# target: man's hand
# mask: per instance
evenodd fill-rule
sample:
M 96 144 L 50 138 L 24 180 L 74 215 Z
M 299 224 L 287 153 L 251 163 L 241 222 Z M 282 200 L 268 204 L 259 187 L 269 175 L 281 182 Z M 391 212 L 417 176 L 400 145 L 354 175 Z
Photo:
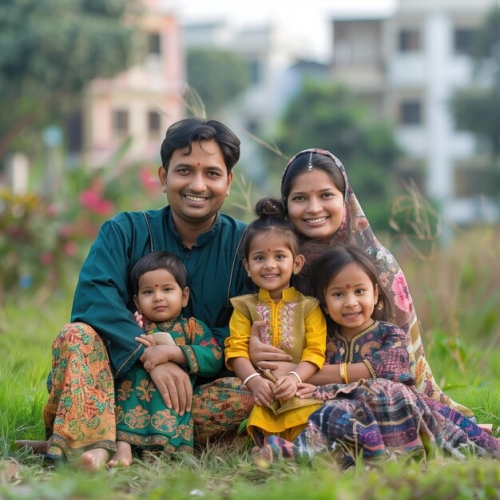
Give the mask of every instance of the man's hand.
M 177 364 L 169 362 L 158 365 L 149 372 L 152 380 L 160 393 L 167 407 L 171 409 L 176 413 L 181 416 L 187 412 L 191 411 L 192 399 L 192 386 L 188 374 L 181 368 Z
M 283 361 L 287 362 L 291 362 L 292 360 L 291 356 L 285 353 L 279 348 L 263 343 L 260 339 L 259 329 L 266 326 L 266 321 L 262 320 L 263 321 L 255 321 L 252 325 L 251 333 L 249 341 L 249 354 L 252 364 L 262 369 L 276 370 L 279 366 L 277 362 Z

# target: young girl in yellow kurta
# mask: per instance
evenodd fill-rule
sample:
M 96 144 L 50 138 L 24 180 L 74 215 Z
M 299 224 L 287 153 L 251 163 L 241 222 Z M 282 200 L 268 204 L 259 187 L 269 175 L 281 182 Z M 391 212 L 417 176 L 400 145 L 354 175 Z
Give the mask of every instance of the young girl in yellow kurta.
M 263 199 L 258 202 L 255 210 L 258 218 L 248 226 L 243 242 L 244 265 L 250 277 L 259 290 L 258 294 L 250 294 L 231 299 L 234 311 L 229 324 L 230 335 L 225 342 L 225 353 L 226 365 L 233 370 L 253 394 L 255 405 L 250 415 L 247 428 L 257 445 L 262 445 L 264 436 L 277 435 L 292 441 L 305 427 L 309 415 L 322 405 L 317 399 L 299 399 L 296 395 L 298 385 L 305 381 L 324 364 L 326 344 L 326 321 L 317 299 L 303 295 L 291 285 L 293 275 L 298 274 L 304 264 L 304 256 L 298 253 L 298 243 L 293 227 L 284 217 L 283 207 L 276 199 Z M 251 364 L 248 351 L 252 328 L 257 329 L 261 340 L 280 348 L 290 355 L 296 367 L 281 374 L 279 369 L 274 373 L 260 371 Z

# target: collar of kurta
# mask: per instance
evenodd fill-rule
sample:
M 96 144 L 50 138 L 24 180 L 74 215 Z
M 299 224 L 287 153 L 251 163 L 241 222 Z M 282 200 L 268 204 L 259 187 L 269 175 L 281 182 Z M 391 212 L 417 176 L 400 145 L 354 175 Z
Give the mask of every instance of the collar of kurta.
M 283 289 L 281 301 L 288 302 L 292 302 L 297 299 L 298 291 L 293 287 L 291 287 L 284 290 Z M 259 300 L 272 300 L 269 291 L 263 289 L 259 289 L 258 296 Z
M 209 230 L 202 234 L 198 235 L 195 246 L 203 246 L 213 241 L 220 231 L 221 225 L 222 224 L 219 212 L 217 212 L 215 222 Z M 174 236 L 181 246 L 184 244 L 181 237 L 177 231 L 174 224 L 171 207 L 167 206 L 166 209 L 166 221 L 168 229 Z

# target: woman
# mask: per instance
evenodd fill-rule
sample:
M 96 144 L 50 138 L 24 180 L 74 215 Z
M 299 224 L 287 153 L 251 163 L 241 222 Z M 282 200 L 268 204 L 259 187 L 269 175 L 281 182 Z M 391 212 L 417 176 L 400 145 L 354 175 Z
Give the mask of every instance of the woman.
M 409 372 L 416 384 L 411 387 L 384 379 L 373 378 L 362 361 L 349 364 L 349 384 L 345 385 L 339 364 L 326 364 L 308 380 L 318 387 L 313 396 L 325 399 L 325 405 L 310 417 L 308 426 L 292 444 L 273 436 L 262 450 L 264 457 L 277 453 L 285 456 L 297 453 L 310 455 L 322 450 L 330 450 L 340 443 L 341 461 L 346 465 L 352 462 L 352 454 L 362 450 L 365 457 L 374 457 L 391 450 L 411 452 L 428 452 L 423 443 L 436 443 L 438 448 L 455 455 L 461 455 L 463 446 L 471 446 L 475 453 L 491 453 L 497 456 L 499 452 L 499 442 L 473 423 L 473 413 L 444 394 L 435 381 L 424 354 L 416 314 L 404 275 L 392 254 L 377 240 L 350 186 L 344 167 L 338 159 L 326 150 L 308 149 L 297 154 L 289 161 L 282 175 L 281 193 L 288 217 L 302 238 L 304 251 L 312 261 L 328 247 L 340 244 L 355 243 L 363 248 L 375 263 L 380 281 L 386 296 L 391 300 L 394 312 L 393 322 L 406 333 L 409 358 Z M 251 360 L 262 368 L 276 369 L 278 365 L 274 361 L 285 362 L 288 358 L 276 348 L 263 345 L 255 334 L 251 337 Z M 308 398 L 312 395 L 310 387 L 302 387 L 298 394 Z M 332 353 L 327 353 L 327 363 L 334 363 Z

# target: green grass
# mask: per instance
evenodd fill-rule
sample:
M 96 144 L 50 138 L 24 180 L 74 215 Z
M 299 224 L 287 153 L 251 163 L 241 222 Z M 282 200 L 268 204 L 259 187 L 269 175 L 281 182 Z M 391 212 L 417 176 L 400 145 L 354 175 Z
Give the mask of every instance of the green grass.
M 424 463 L 410 461 L 408 457 L 366 465 L 361 459 L 354 468 L 344 472 L 327 457 L 317 457 L 311 462 L 282 462 L 259 468 L 254 465 L 247 442 L 239 441 L 230 447 L 227 443 L 213 443 L 193 456 L 153 457 L 137 462 L 129 469 L 106 470 L 93 475 L 72 470 L 67 466 L 49 467 L 42 459 L 14 446 L 15 439 L 44 439 L 42 412 L 47 396 L 45 381 L 50 368 L 50 353 L 52 341 L 69 316 L 71 293 L 61 296 L 53 297 L 40 307 L 30 303 L 29 297 L 15 297 L 0 312 L 0 490 L 0 499 L 177 499 L 194 498 L 240 500 L 266 498 L 289 500 L 296 498 L 319 499 L 441 499 L 500 498 L 500 467 L 498 461 L 473 457 L 463 461 L 438 456 Z M 477 266 L 494 264 L 490 256 L 468 256 L 475 269 L 464 270 L 464 260 L 438 257 L 425 263 L 403 262 L 421 321 L 426 352 L 437 381 L 453 399 L 473 409 L 480 423 L 493 423 L 495 428 L 500 427 L 500 404 L 499 293 L 495 288 L 497 268 L 493 266 L 490 274 Z M 7 473 L 8 459 L 18 472 L 13 476 Z M 446 288 L 453 291 L 446 303 Z M 457 292 L 457 279 L 461 284 Z

